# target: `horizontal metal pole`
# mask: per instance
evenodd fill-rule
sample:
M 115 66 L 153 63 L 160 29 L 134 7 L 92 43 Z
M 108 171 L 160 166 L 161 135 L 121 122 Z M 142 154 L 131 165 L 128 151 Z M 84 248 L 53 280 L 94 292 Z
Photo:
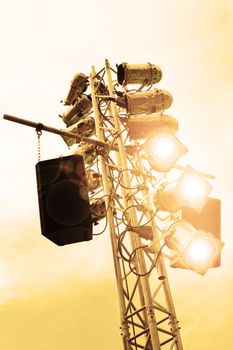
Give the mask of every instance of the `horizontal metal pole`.
M 41 123 L 32 122 L 32 121 L 16 117 L 11 115 L 5 114 L 4 113 L 3 118 L 3 119 L 21 124 L 31 127 L 32 127 L 38 130 L 42 130 L 56 134 L 62 136 L 66 136 L 77 140 L 77 143 L 84 142 L 85 142 L 106 148 L 110 147 L 111 151 L 112 150 L 118 151 L 118 147 L 113 145 L 110 146 L 108 143 L 86 137 L 78 136 L 80 135 L 70 132 L 66 132 L 68 131 L 58 129 L 50 126 L 45 125 Z

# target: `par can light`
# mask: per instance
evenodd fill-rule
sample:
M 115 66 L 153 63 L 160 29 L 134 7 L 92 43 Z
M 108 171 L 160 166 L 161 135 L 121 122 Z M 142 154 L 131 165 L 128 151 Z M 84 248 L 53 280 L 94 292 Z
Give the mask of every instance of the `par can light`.
M 144 139 L 149 137 L 155 132 L 162 129 L 166 129 L 168 133 L 176 133 L 178 130 L 178 123 L 176 119 L 168 115 L 154 115 L 156 114 L 148 115 L 144 114 L 142 115 L 130 115 L 127 121 L 127 126 L 129 135 L 132 140 L 140 139 Z
M 187 152 L 187 148 L 181 143 L 175 135 L 163 129 L 153 134 L 144 144 L 143 147 L 146 154 L 151 167 L 160 172 L 165 172 L 171 169 L 175 164 L 178 159 Z
M 162 73 L 161 69 L 157 66 L 153 64 L 149 63 L 143 64 L 135 64 L 121 63 L 117 68 L 117 77 L 119 85 L 135 84 L 152 85 L 159 82 L 160 81 L 162 77 Z
M 174 252 L 171 259 L 171 267 L 190 269 L 202 275 L 206 273 L 209 268 L 213 267 L 214 262 L 219 254 L 224 245 L 225 244 L 215 237 L 212 233 L 208 233 L 200 229 L 196 230 L 191 224 L 183 220 L 179 220 L 173 224 L 170 229 L 170 235 L 166 236 L 165 241 L 166 245 Z
M 77 134 L 77 136 L 90 137 L 94 135 L 95 133 L 95 121 L 93 117 L 85 117 L 73 125 L 65 129 L 65 131 Z M 63 136 L 64 141 L 65 141 L 68 146 L 69 147 L 75 144 L 76 142 L 76 140 L 67 136 Z
M 88 79 L 89 79 L 88 76 L 87 76 L 82 73 L 79 73 L 75 74 L 71 81 L 70 89 L 69 90 L 66 97 L 63 102 L 64 105 L 72 105 L 78 98 L 81 94 L 85 92 L 89 84 Z
M 62 115 L 62 119 L 68 127 L 74 124 L 82 118 L 88 114 L 92 107 L 91 97 L 88 95 L 84 95 L 81 97 Z
M 172 95 L 168 91 L 162 90 L 151 90 L 149 91 L 142 92 L 128 93 L 124 94 L 124 98 L 123 101 L 121 96 L 119 99 L 120 104 L 122 107 L 122 100 L 127 111 L 130 115 L 158 113 L 170 107 L 173 101 Z

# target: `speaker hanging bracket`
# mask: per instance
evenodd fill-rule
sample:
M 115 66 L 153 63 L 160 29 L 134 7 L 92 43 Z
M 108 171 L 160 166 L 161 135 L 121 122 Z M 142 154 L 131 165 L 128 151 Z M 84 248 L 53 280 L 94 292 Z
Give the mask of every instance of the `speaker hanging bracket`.
M 41 146 L 40 139 L 42 134 L 42 130 L 44 126 L 43 125 L 42 123 L 38 123 L 35 130 L 37 134 L 38 140 L 37 138 L 38 142 L 37 144 L 38 146 L 38 162 L 40 162 L 41 156 Z

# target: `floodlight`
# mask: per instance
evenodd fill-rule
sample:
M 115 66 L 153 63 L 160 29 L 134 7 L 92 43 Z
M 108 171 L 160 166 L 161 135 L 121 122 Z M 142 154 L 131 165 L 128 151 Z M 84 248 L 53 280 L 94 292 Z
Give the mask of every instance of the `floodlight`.
M 80 95 L 85 92 L 89 84 L 88 79 L 89 79 L 88 76 L 85 75 L 81 73 L 76 73 L 78 74 L 75 74 L 71 81 L 71 83 L 67 96 L 63 101 L 64 105 L 73 105 Z
M 125 108 L 130 115 L 145 114 L 157 113 L 162 111 L 170 107 L 173 101 L 172 96 L 168 91 L 162 90 L 152 90 L 148 91 L 131 93 L 126 93 L 121 97 L 117 97 L 116 103 L 120 106 Z
M 78 98 L 76 102 L 64 113 L 63 112 L 62 118 L 65 123 L 67 126 L 68 127 L 74 124 L 83 117 L 86 116 L 91 109 L 92 107 L 91 97 L 88 95 L 83 95 L 82 97 Z
M 93 117 L 86 117 L 71 126 L 65 129 L 65 131 L 77 134 L 77 136 L 88 137 L 90 137 L 94 135 L 95 133 L 95 121 Z M 66 143 L 69 147 L 75 144 L 76 142 L 77 141 L 73 138 L 68 137 L 70 136 L 63 136 L 63 138 Z
M 95 190 L 101 186 L 101 175 L 93 170 L 91 169 L 89 169 L 87 170 L 86 171 L 87 182 L 88 190 L 91 192 L 95 191 Z
M 74 154 L 77 154 L 82 156 L 85 164 L 92 164 L 95 159 L 96 159 L 97 155 L 97 149 L 96 145 L 87 143 L 83 143 L 77 150 L 75 150 Z
M 198 212 L 200 212 L 205 204 L 210 193 L 212 189 L 212 187 L 208 181 L 198 172 L 190 166 L 188 165 L 180 177 L 175 190 L 176 195 L 178 199 L 184 205 L 182 206 L 187 206 L 192 208 Z
M 170 234 L 165 238 L 165 242 L 168 247 L 173 251 L 173 255 L 171 258 L 171 267 L 190 269 L 200 274 L 204 275 L 208 269 L 212 267 L 213 263 L 223 247 L 224 243 L 218 239 L 214 237 L 213 233 L 208 233 L 200 229 L 196 230 L 192 225 L 187 222 L 183 220 L 177 220 L 169 229 Z
M 169 133 L 174 133 L 179 130 L 178 129 L 178 123 L 176 119 L 175 118 L 168 115 L 161 114 L 159 115 L 152 114 L 150 115 L 142 114 L 144 115 L 130 115 L 127 120 L 127 126 L 129 135 L 132 140 L 139 139 L 144 139 L 150 137 L 154 132 L 162 129 L 166 129 Z
M 190 166 L 188 165 L 178 180 L 172 182 L 168 184 L 162 185 L 158 190 L 154 197 L 154 202 L 157 208 L 164 211 L 175 211 L 185 206 L 192 208 L 197 212 L 200 213 L 205 204 L 211 191 L 212 187 L 210 184 L 200 173 Z
M 162 76 L 162 72 L 160 68 L 157 66 L 153 64 L 148 63 L 144 64 L 135 64 L 121 63 L 117 68 L 117 75 L 118 83 L 122 85 L 123 84 L 127 85 L 128 84 L 136 84 L 151 85 L 156 83 L 160 81 Z
M 168 130 L 163 129 L 153 134 L 144 144 L 143 147 L 146 154 L 149 162 L 154 169 L 161 172 L 165 172 L 169 170 L 174 166 L 176 162 L 181 156 L 187 152 L 187 148 L 179 141 L 177 137 Z
M 104 218 L 106 215 L 106 209 L 105 202 L 104 198 L 92 198 L 90 201 L 90 210 L 92 219 L 94 223 L 96 223 L 100 220 Z

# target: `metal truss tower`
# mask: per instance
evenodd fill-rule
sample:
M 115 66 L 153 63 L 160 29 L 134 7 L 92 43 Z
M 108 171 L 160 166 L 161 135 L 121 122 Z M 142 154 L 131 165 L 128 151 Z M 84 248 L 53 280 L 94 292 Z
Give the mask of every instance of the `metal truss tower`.
M 136 141 L 130 142 L 129 135 L 126 123 L 127 117 L 126 109 L 116 104 L 116 92 L 119 87 L 117 83 L 116 72 L 106 59 L 104 68 L 97 72 L 93 66 L 90 78 L 90 83 L 96 130 L 97 139 L 107 146 L 98 148 L 96 154 L 100 154 L 103 188 L 102 196 L 105 200 L 108 227 L 110 232 L 120 311 L 121 333 L 124 350 L 137 350 L 142 349 L 147 350 L 174 349 L 179 350 L 183 349 L 177 320 L 162 252 L 161 235 L 157 222 L 158 216 L 151 199 L 151 190 L 155 189 L 160 180 L 154 176 L 140 155 L 140 147 Z M 167 176 L 161 173 L 161 177 Z

